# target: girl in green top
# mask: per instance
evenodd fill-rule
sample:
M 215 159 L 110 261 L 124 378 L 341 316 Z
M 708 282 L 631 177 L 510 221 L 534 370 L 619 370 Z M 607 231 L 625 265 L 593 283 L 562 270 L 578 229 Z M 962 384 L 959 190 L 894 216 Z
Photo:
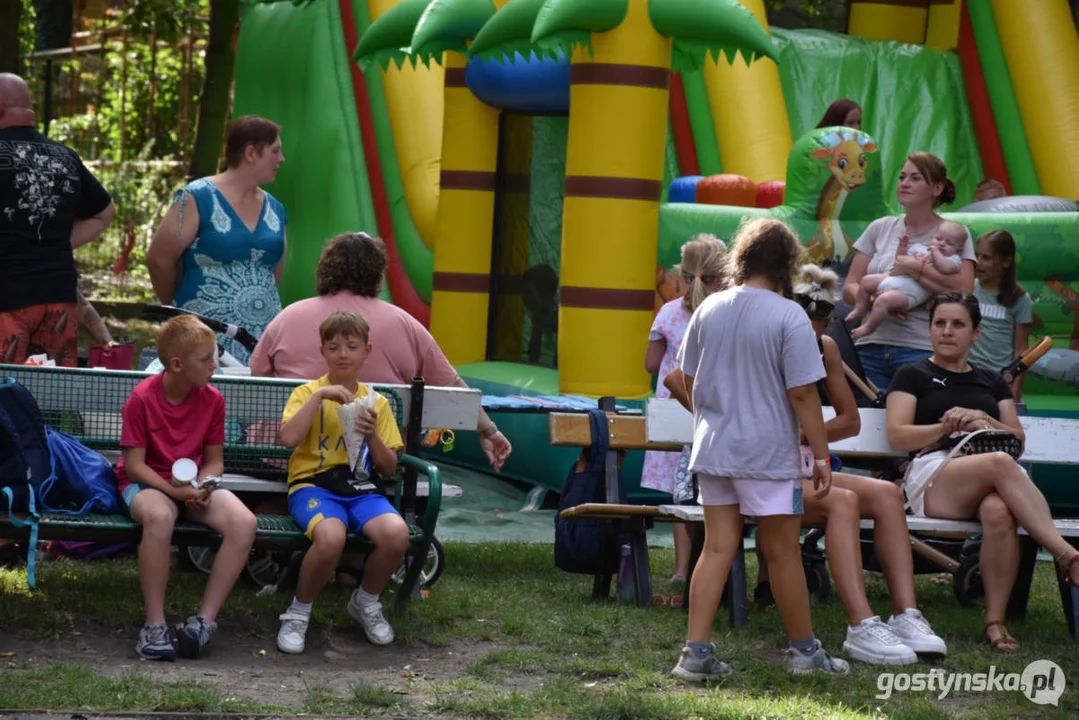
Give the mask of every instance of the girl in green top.
M 976 260 L 976 279 L 973 293 L 979 303 L 982 319 L 980 336 L 973 345 L 970 355 L 970 362 L 973 366 L 999 372 L 1028 348 L 1032 319 L 1032 303 L 1029 295 L 1016 279 L 1016 246 L 1012 235 L 1004 230 L 995 230 L 984 234 L 977 241 L 975 250 Z M 1012 383 L 1011 387 L 1016 403 L 1020 402 L 1023 377 L 1021 373 Z

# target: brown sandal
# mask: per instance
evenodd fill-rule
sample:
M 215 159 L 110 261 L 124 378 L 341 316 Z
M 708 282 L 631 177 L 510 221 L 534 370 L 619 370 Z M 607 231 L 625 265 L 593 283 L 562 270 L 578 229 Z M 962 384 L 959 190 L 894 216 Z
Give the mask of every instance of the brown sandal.
M 1018 650 L 1020 646 L 1017 640 L 1011 636 L 1007 628 L 1003 622 L 990 622 L 985 625 L 984 634 L 987 641 L 995 650 L 1002 652 L 1014 652 Z M 995 627 L 999 629 L 999 634 L 994 638 L 990 636 L 990 629 Z

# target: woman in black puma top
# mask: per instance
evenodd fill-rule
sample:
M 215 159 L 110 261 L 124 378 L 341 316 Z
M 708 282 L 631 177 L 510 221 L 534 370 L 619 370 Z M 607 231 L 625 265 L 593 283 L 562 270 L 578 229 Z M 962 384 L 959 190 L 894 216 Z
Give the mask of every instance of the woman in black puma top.
M 930 300 L 930 337 L 934 352 L 928 359 L 902 367 L 894 376 L 887 399 L 887 429 L 890 445 L 897 450 L 914 452 L 933 446 L 952 433 L 989 429 L 1011 431 L 1023 440 L 1024 434 L 1010 389 L 998 374 L 972 367 L 968 361 L 969 350 L 978 336 L 981 317 L 977 300 L 969 294 L 949 293 Z M 953 458 L 912 506 L 915 512 L 930 517 L 960 520 L 977 519 L 983 524 L 982 553 L 994 562 L 980 564 L 985 593 L 985 639 L 997 650 L 1013 651 L 1019 647 L 1004 625 L 1005 612 L 1019 566 L 1017 524 L 1022 526 L 1064 569 L 1071 585 L 1079 583 L 1079 553 L 1055 530 L 1047 501 L 1019 464 L 1004 452 Z M 915 458 L 906 484 L 908 496 L 924 486 L 948 454 L 943 449 Z

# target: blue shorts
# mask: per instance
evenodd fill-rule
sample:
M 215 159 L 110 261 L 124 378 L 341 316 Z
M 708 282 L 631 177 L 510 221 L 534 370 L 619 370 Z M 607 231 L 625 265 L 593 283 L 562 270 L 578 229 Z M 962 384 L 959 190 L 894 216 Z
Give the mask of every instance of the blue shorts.
M 344 498 L 336 495 L 321 487 L 309 486 L 295 491 L 288 496 L 289 511 L 293 519 L 310 540 L 314 529 L 320 521 L 329 518 L 336 518 L 344 524 L 349 533 L 359 533 L 368 521 L 385 514 L 397 514 L 396 510 L 386 497 L 380 494 L 372 493 L 351 498 Z

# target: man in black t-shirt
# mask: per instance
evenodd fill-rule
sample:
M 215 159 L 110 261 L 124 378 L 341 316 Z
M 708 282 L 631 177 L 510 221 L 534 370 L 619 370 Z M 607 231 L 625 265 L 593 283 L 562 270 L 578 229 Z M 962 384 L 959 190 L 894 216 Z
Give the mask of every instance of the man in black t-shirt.
M 115 207 L 108 193 L 83 164 L 77 153 L 39 133 L 34 127 L 35 117 L 29 89 L 23 79 L 13 74 L 0 74 L 0 363 L 23 363 L 29 354 L 46 353 L 59 365 L 75 366 L 77 357 L 76 274 L 72 250 L 95 239 L 101 234 L 115 215 Z

